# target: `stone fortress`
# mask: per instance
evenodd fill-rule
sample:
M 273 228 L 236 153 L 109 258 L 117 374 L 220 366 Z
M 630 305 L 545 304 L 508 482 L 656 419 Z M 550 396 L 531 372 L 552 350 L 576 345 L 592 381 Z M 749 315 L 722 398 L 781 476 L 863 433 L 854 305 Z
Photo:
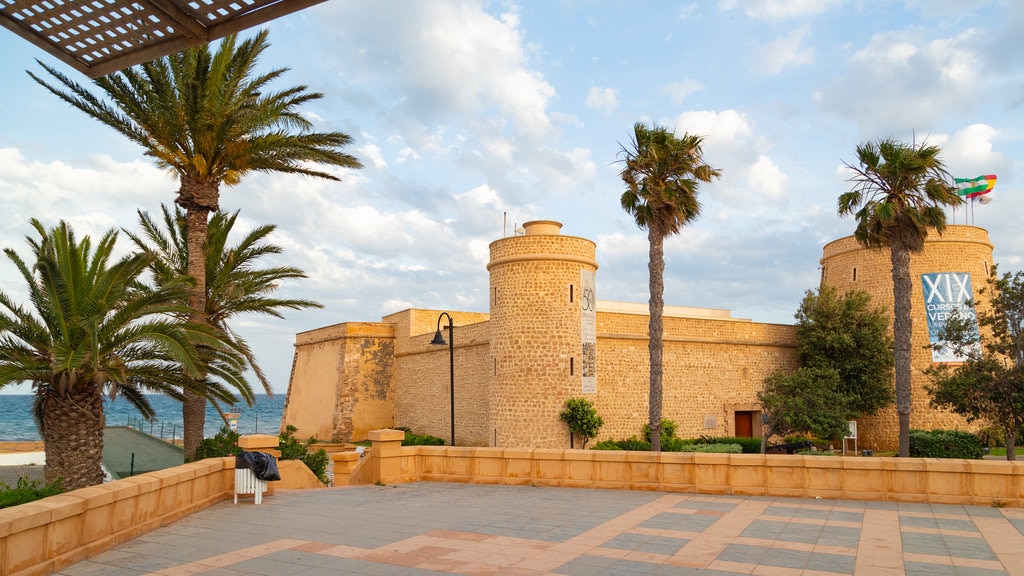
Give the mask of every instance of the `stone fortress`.
M 558 416 L 568 398 L 584 397 L 592 401 L 605 422 L 597 439 L 637 436 L 648 417 L 648 304 L 596 300 L 596 245 L 590 240 L 561 234 L 561 224 L 549 220 L 524 223 L 525 234 L 502 238 L 490 244 L 490 313 L 450 311 L 454 335 L 447 332 L 441 310 L 409 309 L 386 316 L 379 322 L 349 322 L 298 333 L 282 426 L 296 425 L 299 435 L 336 443 L 363 440 L 373 429 L 403 427 L 451 441 L 449 347 L 430 344 L 438 325 L 453 347 L 455 445 L 518 448 L 569 448 L 573 441 Z M 791 371 L 798 366 L 793 326 L 733 318 L 728 310 L 665 306 L 663 416 L 678 422 L 678 436 L 761 436 L 761 410 L 756 395 L 766 377 L 776 370 Z M 928 298 L 942 297 L 934 285 L 945 272 L 971 279 L 975 298 L 991 267 L 993 249 L 985 229 L 952 225 L 941 235 L 930 233 L 924 253 L 912 255 L 914 332 L 912 428 L 971 428 L 960 418 L 929 407 L 923 371 L 932 365 L 924 286 L 932 286 Z M 841 290 L 862 289 L 891 310 L 892 286 L 888 251 L 866 250 L 848 236 L 824 246 L 821 282 Z M 894 406 L 857 422 L 859 448 L 895 449 L 898 425 Z

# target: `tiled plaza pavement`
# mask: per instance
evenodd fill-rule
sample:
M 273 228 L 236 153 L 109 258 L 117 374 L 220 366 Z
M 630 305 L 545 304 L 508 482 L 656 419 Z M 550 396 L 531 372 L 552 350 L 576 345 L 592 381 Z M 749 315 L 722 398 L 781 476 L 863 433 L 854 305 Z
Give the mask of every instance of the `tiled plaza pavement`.
M 977 575 L 1024 574 L 1024 510 L 991 507 L 676 494 L 606 490 L 433 483 L 426 482 L 389 486 L 364 486 L 311 491 L 279 492 L 256 507 L 249 498 L 235 506 L 228 500 L 59 572 L 68 576 L 183 576 L 294 575 L 421 576 L 448 574 L 471 575 L 691 575 L 962 574 Z

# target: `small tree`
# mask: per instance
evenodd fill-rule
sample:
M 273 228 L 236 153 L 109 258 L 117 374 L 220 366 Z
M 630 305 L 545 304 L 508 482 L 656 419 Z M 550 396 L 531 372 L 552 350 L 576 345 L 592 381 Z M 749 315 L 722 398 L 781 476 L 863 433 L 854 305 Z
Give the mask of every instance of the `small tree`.
M 991 275 L 987 280 L 987 288 L 980 289 L 979 294 L 990 293 L 989 308 L 976 310 L 977 320 L 955 312 L 948 319 L 939 339 L 946 342 L 957 354 L 967 358 L 961 365 L 938 364 L 927 371 L 933 384 L 925 387 L 931 396 L 930 405 L 948 409 L 972 422 L 986 421 L 1001 429 L 1005 436 L 1007 460 L 1015 461 L 1015 447 L 1018 434 L 1024 424 L 1024 272 L 1008 273 L 999 276 L 994 266 Z M 985 336 L 979 336 L 978 325 Z
M 838 439 L 848 434 L 846 407 L 851 399 L 841 392 L 839 372 L 835 369 L 817 368 L 801 368 L 792 374 L 787 375 L 778 371 L 766 378 L 764 388 L 757 395 L 766 416 L 765 428 L 762 440 L 762 454 L 769 438 L 775 435 L 782 437 L 795 433 L 807 433 L 819 439 Z
M 894 361 L 893 340 L 888 330 L 888 318 L 885 308 L 872 306 L 870 293 L 862 291 L 851 291 L 841 295 L 832 287 L 822 286 L 817 293 L 808 290 L 795 316 L 797 348 L 802 368 L 790 376 L 777 371 L 766 380 L 764 389 L 759 394 L 765 416 L 763 444 L 773 435 L 784 436 L 799 432 L 808 433 L 822 439 L 839 439 L 847 434 L 847 421 L 865 414 L 871 414 L 894 401 L 892 382 Z
M 892 382 L 894 362 L 893 339 L 890 333 L 887 310 L 881 306 L 873 306 L 871 295 L 865 291 L 850 291 L 840 296 L 835 288 L 825 285 L 817 293 L 808 290 L 795 316 L 797 348 L 801 365 L 808 368 L 835 369 L 838 373 L 838 391 L 847 399 L 845 416 L 847 420 L 875 412 L 895 401 Z
M 596 436 L 603 423 L 603 419 L 598 415 L 592 402 L 584 398 L 571 398 L 566 401 L 565 408 L 560 414 L 560 419 L 568 424 L 571 434 L 575 433 L 582 438 L 582 448 L 585 448 L 588 441 Z

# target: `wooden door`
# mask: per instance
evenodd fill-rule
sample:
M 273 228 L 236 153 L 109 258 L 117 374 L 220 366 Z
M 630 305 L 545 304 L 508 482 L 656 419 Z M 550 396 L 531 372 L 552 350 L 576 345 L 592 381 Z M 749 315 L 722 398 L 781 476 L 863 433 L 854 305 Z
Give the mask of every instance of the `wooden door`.
M 735 414 L 735 437 L 753 437 L 753 412 L 747 411 L 737 411 Z

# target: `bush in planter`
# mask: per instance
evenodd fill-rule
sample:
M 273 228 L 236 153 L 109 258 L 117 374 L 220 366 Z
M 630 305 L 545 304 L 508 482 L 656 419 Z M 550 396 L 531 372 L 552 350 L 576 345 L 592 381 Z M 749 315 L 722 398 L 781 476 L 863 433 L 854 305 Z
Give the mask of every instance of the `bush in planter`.
M 711 453 L 733 453 L 738 454 L 744 451 L 743 446 L 737 443 L 709 443 L 705 444 L 692 444 L 680 446 L 678 450 L 673 450 L 680 452 Z
M 976 459 L 981 459 L 985 453 L 981 442 L 977 436 L 968 432 L 953 430 L 910 430 L 910 456 L 917 457 Z
M 303 443 L 294 438 L 294 434 L 298 429 L 292 425 L 287 425 L 285 431 L 279 435 L 279 444 L 278 449 L 281 453 L 280 460 L 301 460 L 317 477 L 319 481 L 326 485 L 330 482 L 327 473 L 330 457 L 323 448 L 312 451 L 309 450 L 317 441 L 314 436 Z
M 239 454 L 242 450 L 238 447 L 239 433 L 230 429 L 228 426 L 223 426 L 215 436 L 203 439 L 197 448 L 193 459 L 186 459 L 186 461 L 197 461 L 201 459 L 231 456 Z
M 698 442 L 702 444 L 739 444 L 742 448 L 742 453 L 748 453 L 759 454 L 761 451 L 761 438 L 735 437 L 714 437 L 702 436 Z
M 639 439 L 635 436 L 622 440 L 606 440 L 598 442 L 594 447 L 595 450 L 617 450 L 640 451 L 650 451 L 651 447 L 649 442 Z
M 445 445 L 445 440 L 434 436 L 417 434 L 412 432 L 408 427 L 396 427 L 394 429 L 403 431 L 405 435 L 402 442 L 402 446 L 441 446 Z

